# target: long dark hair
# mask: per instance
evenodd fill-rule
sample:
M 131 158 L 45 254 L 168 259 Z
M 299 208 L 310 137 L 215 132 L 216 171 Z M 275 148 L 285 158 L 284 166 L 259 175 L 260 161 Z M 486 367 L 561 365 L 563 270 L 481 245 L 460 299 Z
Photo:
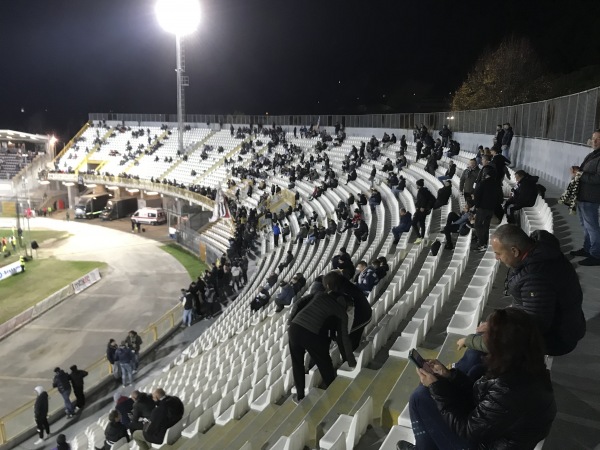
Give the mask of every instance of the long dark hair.
M 516 372 L 534 377 L 542 375 L 546 370 L 544 359 L 544 349 L 542 337 L 536 324 L 528 314 L 521 310 L 515 308 L 497 309 L 487 318 L 488 330 L 485 336 L 485 341 L 489 352 L 486 361 L 489 376 L 496 377 L 511 372 Z

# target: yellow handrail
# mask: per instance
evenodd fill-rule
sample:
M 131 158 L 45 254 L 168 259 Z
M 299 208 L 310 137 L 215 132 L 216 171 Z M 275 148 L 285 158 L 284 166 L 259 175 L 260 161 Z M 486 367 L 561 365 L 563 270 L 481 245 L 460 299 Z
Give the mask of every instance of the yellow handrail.
M 87 122 L 79 131 L 56 156 L 53 161 L 58 161 L 71 147 L 78 138 L 89 128 L 91 122 Z

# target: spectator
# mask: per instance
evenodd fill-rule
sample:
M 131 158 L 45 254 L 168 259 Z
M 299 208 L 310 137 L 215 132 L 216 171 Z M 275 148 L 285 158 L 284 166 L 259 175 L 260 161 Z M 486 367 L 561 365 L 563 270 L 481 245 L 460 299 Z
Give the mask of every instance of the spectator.
M 450 180 L 454 177 L 456 170 L 456 165 L 453 160 L 450 160 L 448 168 L 443 176 L 439 176 L 438 179 L 441 181 Z
M 371 194 L 369 199 L 369 203 L 372 214 L 376 211 L 376 207 L 381 204 L 382 199 L 381 195 L 375 188 L 371 189 Z
M 243 286 L 243 284 L 241 279 L 242 273 L 239 263 L 235 263 L 232 265 L 231 272 L 232 279 L 231 284 L 233 288 L 240 290 Z
M 415 240 L 415 244 L 419 244 L 424 239 L 425 233 L 425 223 L 426 217 L 431 211 L 436 199 L 430 191 L 424 185 L 424 179 L 419 179 L 416 183 L 418 191 L 417 193 L 415 205 L 416 209 L 412 221 L 412 225 L 418 238 Z
M 130 416 L 133 410 L 134 402 L 132 398 L 122 395 L 122 391 L 118 391 L 113 395 L 114 405 L 114 409 L 119 412 L 120 416 L 120 420 L 123 425 L 127 427 L 129 426 L 131 421 Z
M 114 444 L 122 438 L 126 438 L 128 443 L 130 439 L 127 428 L 123 425 L 119 411 L 115 410 L 110 410 L 108 417 L 108 423 L 106 426 L 104 434 L 105 436 L 104 450 L 111 450 Z
M 438 190 L 436 200 L 433 206 L 433 209 L 438 209 L 447 204 L 452 194 L 452 189 L 450 180 L 445 180 L 443 183 L 443 187 Z
M 286 254 L 286 258 L 283 262 L 279 264 L 278 269 L 280 273 L 284 270 L 283 269 L 287 267 L 293 262 L 294 258 L 292 251 L 288 250 Z
M 134 356 L 133 352 L 127 345 L 126 341 L 124 339 L 119 347 L 115 353 L 115 359 L 119 364 L 120 368 L 123 387 L 125 387 L 131 384 L 133 380 L 133 370 Z
M 119 365 L 117 361 L 115 361 L 115 353 L 118 348 L 118 344 L 114 339 L 110 339 L 107 345 L 106 353 L 106 357 L 111 366 L 113 377 L 118 380 L 120 376 L 120 370 Z
M 306 284 L 306 280 L 303 275 L 304 274 L 298 273 L 297 273 L 292 277 L 291 284 L 293 285 L 295 294 L 297 294 L 303 289 Z
M 514 133 L 510 123 L 507 122 L 503 125 L 504 133 L 502 137 L 501 148 L 502 155 L 508 160 L 510 161 L 510 148 L 512 140 Z
M 476 251 L 485 252 L 488 246 L 490 223 L 496 207 L 499 202 L 497 186 L 494 178 L 495 174 L 492 167 L 484 167 L 482 180 L 478 182 L 474 194 L 474 204 L 476 208 L 475 221 L 474 227 L 477 234 L 478 246 Z
M 442 130 L 439 131 L 439 135 L 441 136 L 442 140 L 442 145 L 447 148 L 449 140 L 451 138 L 452 134 L 451 130 L 448 127 L 448 125 L 444 124 Z
M 167 396 L 163 389 L 159 388 L 152 393 L 152 397 L 157 405 L 152 412 L 147 428 L 144 430 L 136 430 L 133 434 L 133 438 L 136 442 L 140 450 L 150 450 L 152 444 L 162 444 L 167 430 L 182 419 L 184 412 L 184 406 L 179 398 L 172 396 Z
M 557 411 L 549 373 L 545 366 L 543 348 L 539 332 L 533 324 L 530 316 L 514 308 L 494 311 L 488 318 L 488 328 L 483 335 L 490 352 L 485 364 L 486 375 L 474 383 L 458 370 L 449 370 L 436 360 L 427 361 L 423 369 L 417 369 L 421 384 L 412 394 L 409 401 L 409 412 L 417 446 L 402 441 L 398 443 L 398 449 L 456 448 L 534 448 L 549 432 Z
M 381 280 L 386 276 L 389 271 L 390 268 L 386 257 L 382 256 L 381 256 L 376 259 L 379 263 L 379 267 L 377 269 L 376 274 L 379 280 Z
M 368 226 L 364 220 L 362 219 L 361 218 L 357 226 L 355 226 L 354 235 L 356 239 L 356 245 L 360 245 L 360 241 L 367 241 L 368 237 L 369 230 Z
M 493 140 L 493 146 L 498 147 L 496 148 L 501 148 L 502 144 L 503 137 L 505 132 L 502 125 L 498 124 L 496 128 L 496 131 L 495 136 Z
M 270 299 L 270 295 L 267 289 L 261 288 L 254 299 L 250 303 L 250 307 L 251 311 L 257 311 L 263 308 L 268 304 Z
M 480 170 L 477 161 L 474 159 L 470 159 L 468 165 L 468 167 L 463 171 L 460 179 L 459 190 L 463 195 L 466 201 L 472 198 L 474 190 L 474 185 L 479 176 Z
M 35 389 L 37 395 L 34 406 L 34 417 L 36 424 L 36 429 L 38 433 L 38 438 L 33 444 L 37 446 L 43 444 L 45 440 L 44 435 L 44 431 L 48 437 L 50 433 L 48 418 L 48 395 L 42 386 L 36 386 Z
M 600 192 L 600 129 L 596 129 L 593 134 L 591 142 L 592 152 L 585 157 L 581 165 L 572 167 L 571 172 L 572 177 L 578 177 L 579 181 L 579 187 L 577 195 L 577 210 L 584 233 L 584 243 L 581 249 L 571 252 L 571 256 L 583 256 L 587 258 L 579 262 L 579 265 L 586 266 L 600 266 L 600 226 L 599 222 Z
M 394 237 L 393 245 L 397 245 L 400 239 L 402 234 L 409 231 L 411 227 L 412 223 L 412 216 L 410 212 L 407 212 L 405 208 L 400 208 L 400 221 L 399 225 L 392 227 L 392 233 Z
M 438 160 L 435 154 L 436 153 L 432 153 L 428 156 L 427 161 L 425 167 L 425 171 L 426 171 L 433 176 L 435 176 L 435 172 L 438 167 Z
M 305 385 L 304 356 L 306 351 L 315 362 L 319 370 L 325 386 L 329 386 L 337 376 L 329 352 L 330 342 L 329 338 L 323 335 L 323 329 L 333 325 L 338 334 L 338 345 L 341 354 L 348 362 L 351 367 L 355 367 L 356 363 L 348 333 L 348 301 L 341 293 L 343 288 L 340 277 L 330 272 L 322 278 L 326 292 L 317 293 L 313 297 L 307 296 L 294 303 L 288 321 L 289 346 L 292 363 L 292 370 L 297 393 L 293 398 L 295 402 L 299 402 L 305 397 Z
M 52 450 L 71 450 L 71 446 L 67 443 L 66 437 L 64 434 L 60 434 L 57 436 L 56 443 L 56 447 Z
M 284 281 L 280 284 L 280 291 L 275 298 L 275 302 L 277 306 L 276 312 L 281 312 L 285 306 L 289 306 L 292 302 L 293 298 L 295 294 L 294 288 L 291 283 Z
M 515 223 L 515 212 L 520 210 L 525 207 L 530 207 L 535 205 L 538 194 L 537 183 L 539 179 L 537 176 L 533 176 L 522 170 L 515 172 L 515 178 L 516 184 L 512 189 L 511 197 L 504 203 L 504 211 L 507 216 L 508 223 Z
M 278 276 L 276 272 L 272 272 L 266 280 L 265 288 L 268 289 L 272 288 L 277 282 Z
M 71 386 L 68 374 L 58 367 L 54 369 L 53 387 L 57 388 L 58 391 L 62 397 L 64 402 L 65 410 L 68 418 L 73 417 L 74 411 L 74 406 L 70 399 L 71 390 Z
M 182 288 L 181 304 L 182 302 L 183 307 L 182 326 L 185 327 L 185 326 L 190 327 L 192 326 L 193 318 L 193 295 L 188 291 Z
M 274 240 L 274 246 L 277 247 L 278 247 L 279 241 L 279 237 L 281 233 L 278 223 L 274 222 L 276 223 L 273 223 L 272 228 Z
M 365 295 L 368 295 L 374 287 L 375 287 L 379 280 L 376 273 L 376 269 L 371 265 L 369 267 L 365 261 L 360 261 L 357 265 L 357 273 L 354 280 L 356 285 L 358 286 Z
M 137 372 L 138 367 L 139 365 L 139 361 L 140 349 L 143 342 L 141 338 L 135 330 L 130 330 L 126 339 L 126 345 L 134 351 L 133 373 Z
M 149 419 L 154 408 L 156 407 L 151 395 L 134 389 L 130 396 L 133 401 L 131 423 L 130 421 L 129 429 L 133 431 L 143 429 L 143 423 L 142 419 Z
M 85 406 L 84 382 L 84 378 L 88 375 L 88 371 L 78 369 L 76 365 L 70 367 L 71 373 L 70 371 L 69 377 L 73 390 L 76 400 L 75 407 L 80 410 Z
M 472 212 L 470 203 L 465 203 L 461 216 L 451 211 L 448 215 L 446 224 L 442 231 L 446 238 L 445 249 L 450 250 L 455 249 L 452 240 L 451 233 L 458 233 L 462 236 L 467 235 L 474 225 L 475 221 L 473 212 Z

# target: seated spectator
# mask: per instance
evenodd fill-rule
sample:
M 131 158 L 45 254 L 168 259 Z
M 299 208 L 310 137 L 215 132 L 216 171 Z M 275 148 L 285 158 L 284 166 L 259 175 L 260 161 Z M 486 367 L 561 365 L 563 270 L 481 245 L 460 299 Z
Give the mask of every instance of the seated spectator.
M 382 280 L 387 274 L 390 268 L 387 261 L 387 257 L 381 256 L 376 259 L 379 261 L 379 266 L 377 269 L 376 273 L 379 280 Z
M 526 172 L 522 170 L 518 170 L 515 174 L 516 185 L 512 189 L 511 196 L 505 203 L 503 208 L 506 215 L 508 223 L 515 223 L 515 212 L 520 210 L 525 207 L 530 207 L 535 205 L 538 194 L 537 184 L 539 177 L 530 175 Z
M 298 273 L 296 273 L 292 278 L 291 283 L 294 289 L 295 294 L 297 294 L 303 289 L 306 284 L 306 280 L 303 275 L 304 274 Z
M 409 231 L 412 225 L 412 216 L 410 212 L 407 212 L 405 208 L 400 208 L 400 224 L 396 226 L 392 227 L 392 233 L 394 237 L 393 245 L 397 245 L 401 237 L 402 233 Z
M 284 308 L 284 306 L 290 305 L 295 295 L 294 288 L 289 282 L 283 281 L 280 285 L 280 291 L 275 298 L 275 302 L 277 306 L 276 312 L 281 312 Z
M 130 396 L 133 401 L 132 414 L 129 429 L 133 431 L 143 429 L 143 423 L 142 419 L 149 419 L 155 406 L 154 402 L 151 395 L 134 389 Z
M 127 427 L 130 423 L 130 414 L 132 413 L 134 402 L 131 398 L 125 396 L 119 391 L 113 395 L 113 399 L 115 403 L 114 408 L 120 415 L 120 420 L 123 425 Z
M 474 227 L 475 217 L 473 212 L 472 203 L 466 203 L 460 216 L 454 212 L 449 212 L 447 219 L 446 224 L 442 231 L 446 237 L 445 249 L 450 250 L 455 249 L 452 240 L 451 233 L 459 233 L 460 236 L 464 236 L 468 234 L 470 230 Z
M 366 223 L 362 218 L 359 223 L 355 225 L 354 235 L 356 239 L 356 243 L 357 245 L 362 241 L 367 241 L 368 237 L 369 231 L 368 225 Z
M 433 209 L 438 209 L 447 204 L 452 194 L 452 189 L 450 180 L 445 180 L 443 183 L 443 187 L 438 190 L 436 200 L 433 206 Z
M 360 207 L 367 205 L 368 203 L 367 199 L 365 194 L 361 193 L 358 193 L 357 201 L 357 205 Z
M 443 176 L 439 176 L 437 179 L 441 181 L 450 180 L 454 177 L 456 169 L 456 165 L 452 159 L 449 163 L 449 167 L 448 168 Z
M 372 212 L 374 213 L 376 210 L 376 206 L 380 205 L 382 200 L 381 194 L 375 189 L 373 189 L 375 188 L 371 189 L 371 195 L 369 199 L 369 204 Z
M 265 288 L 268 289 L 272 288 L 277 282 L 278 275 L 276 272 L 272 272 L 266 280 Z
M 288 321 L 289 348 L 292 362 L 292 368 L 296 393 L 293 398 L 296 403 L 301 402 L 305 395 L 305 380 L 304 357 L 306 351 L 317 365 L 325 386 L 328 387 L 336 377 L 336 372 L 329 352 L 330 340 L 322 331 L 332 327 L 337 331 L 339 349 L 342 356 L 348 362 L 351 367 L 355 367 L 356 363 L 348 333 L 348 301 L 342 293 L 341 277 L 329 273 L 323 277 L 323 285 L 326 291 L 318 293 L 313 296 L 307 296 L 294 303 Z
M 530 315 L 513 308 L 494 311 L 488 318 L 488 327 L 484 334 L 484 339 L 489 350 L 489 354 L 485 361 L 485 375 L 475 382 L 456 369 L 449 370 L 437 360 L 429 360 L 417 371 L 421 384 L 412 394 L 409 401 L 409 409 L 416 445 L 401 441 L 397 445 L 398 449 L 455 448 L 524 448 L 532 449 L 547 436 L 557 412 L 550 375 L 545 365 L 542 339 Z
M 428 156 L 427 161 L 425 167 L 425 171 L 426 171 L 432 175 L 435 176 L 435 172 L 438 167 L 438 160 L 435 153 L 433 153 Z
M 328 219 L 328 225 L 326 231 L 327 235 L 329 235 L 330 236 L 335 234 L 337 230 L 337 223 L 332 219 Z
M 137 444 L 140 450 L 150 450 L 152 444 L 162 444 L 167 430 L 182 419 L 184 412 L 184 405 L 178 397 L 172 396 L 167 396 L 163 389 L 159 388 L 152 393 L 152 397 L 157 406 L 152 412 L 148 426 L 143 430 L 136 430 L 133 434 L 133 438 Z
M 270 295 L 267 289 L 261 288 L 254 299 L 250 303 L 250 307 L 251 311 L 257 311 L 263 308 L 268 304 L 270 299 Z
M 121 423 L 121 419 L 119 411 L 115 410 L 111 410 L 108 416 L 109 421 L 105 429 L 104 433 L 105 437 L 104 450 L 111 450 L 114 444 L 122 438 L 126 438 L 128 443 L 130 439 L 128 432 L 127 427 Z
M 294 259 L 294 255 L 293 255 L 292 251 L 288 250 L 286 254 L 286 256 L 285 260 L 281 263 L 279 264 L 278 269 L 280 273 L 281 273 L 283 269 L 287 267 Z
M 368 266 L 365 261 L 361 261 L 356 265 L 357 273 L 354 279 L 355 284 L 362 290 L 365 295 L 368 295 L 378 282 L 379 280 L 377 276 L 375 268 L 372 266 Z

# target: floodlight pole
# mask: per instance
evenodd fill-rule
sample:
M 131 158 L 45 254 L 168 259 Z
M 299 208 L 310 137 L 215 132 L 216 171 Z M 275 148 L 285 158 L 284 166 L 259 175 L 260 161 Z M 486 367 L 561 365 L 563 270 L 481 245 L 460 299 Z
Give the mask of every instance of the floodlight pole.
M 184 88 L 188 85 L 187 78 L 183 74 L 185 71 L 185 62 L 183 42 L 182 37 L 176 32 L 176 61 L 177 69 L 176 67 L 177 77 L 177 109 L 178 131 L 178 150 L 182 155 L 184 151 L 183 137 L 184 133 L 185 96 L 184 93 Z

